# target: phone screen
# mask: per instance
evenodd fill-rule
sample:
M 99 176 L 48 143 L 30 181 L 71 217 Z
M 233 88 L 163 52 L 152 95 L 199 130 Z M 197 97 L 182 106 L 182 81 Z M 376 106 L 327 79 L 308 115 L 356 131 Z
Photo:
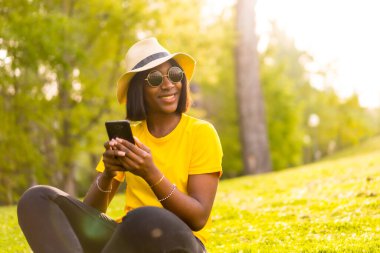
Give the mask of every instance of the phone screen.
M 116 121 L 109 121 L 105 122 L 105 124 L 108 136 L 110 140 L 117 137 L 123 139 L 124 139 L 134 144 L 135 144 L 132 133 L 130 125 L 130 122 L 127 120 L 118 120 Z

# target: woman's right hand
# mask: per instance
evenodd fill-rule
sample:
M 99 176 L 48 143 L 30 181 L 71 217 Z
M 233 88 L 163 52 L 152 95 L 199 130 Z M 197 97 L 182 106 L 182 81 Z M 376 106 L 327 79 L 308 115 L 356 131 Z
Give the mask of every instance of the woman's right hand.
M 112 178 L 116 175 L 117 171 L 125 171 L 118 157 L 123 157 L 125 156 L 125 152 L 121 151 L 116 148 L 117 142 L 116 140 L 112 139 L 112 140 L 105 142 L 104 146 L 106 150 L 103 154 L 103 161 L 105 168 L 103 174 L 108 177 Z

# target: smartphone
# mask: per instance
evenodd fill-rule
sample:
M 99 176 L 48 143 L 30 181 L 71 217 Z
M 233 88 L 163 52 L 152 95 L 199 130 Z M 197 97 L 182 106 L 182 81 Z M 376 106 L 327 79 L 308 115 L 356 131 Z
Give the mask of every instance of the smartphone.
M 117 137 L 123 139 L 124 139 L 134 144 L 135 144 L 130 125 L 130 122 L 127 120 L 118 120 L 116 121 L 106 121 L 105 124 L 108 136 L 110 140 Z

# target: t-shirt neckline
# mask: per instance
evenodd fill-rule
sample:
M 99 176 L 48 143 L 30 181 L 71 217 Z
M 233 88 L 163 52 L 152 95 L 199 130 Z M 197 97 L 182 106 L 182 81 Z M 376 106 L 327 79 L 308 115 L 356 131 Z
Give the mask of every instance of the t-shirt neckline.
M 147 120 L 143 121 L 143 125 L 144 131 L 148 138 L 152 141 L 157 143 L 161 143 L 166 141 L 176 134 L 184 123 L 185 121 L 186 116 L 183 112 L 183 114 L 181 114 L 181 118 L 177 125 L 176 126 L 171 132 L 166 135 L 162 137 L 156 137 L 151 134 L 147 126 L 147 123 L 146 121 Z

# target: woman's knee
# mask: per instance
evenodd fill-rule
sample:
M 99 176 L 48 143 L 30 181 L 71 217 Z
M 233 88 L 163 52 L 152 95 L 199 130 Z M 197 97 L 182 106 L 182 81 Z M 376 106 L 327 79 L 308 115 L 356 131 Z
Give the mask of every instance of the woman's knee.
M 174 229 L 178 227 L 182 229 L 187 227 L 191 231 L 183 221 L 174 214 L 166 209 L 152 206 L 147 206 L 145 207 L 141 207 L 131 211 L 124 217 L 122 224 L 134 227 L 148 228 L 157 227 L 165 227 L 174 228 Z
M 171 252 L 171 250 L 188 249 L 194 249 L 196 245 L 196 241 L 191 230 L 184 222 L 171 212 L 162 208 L 147 206 L 130 211 L 124 218 L 121 224 L 119 224 L 118 228 L 109 246 L 110 249 L 127 247 L 130 252 Z M 191 250 L 188 252 L 196 252 L 198 251 Z M 112 252 L 107 249 L 107 252 Z M 180 252 L 187 252 L 185 251 L 177 251 Z
M 44 185 L 37 185 L 30 188 L 24 192 L 19 201 L 17 207 L 17 211 L 20 215 L 24 210 L 27 211 L 31 206 L 35 206 L 41 204 L 45 201 L 48 201 L 63 193 L 62 191 L 53 187 Z
M 138 235 L 138 237 L 145 238 L 149 238 L 155 240 L 161 238 L 168 237 L 172 237 L 179 234 L 185 235 L 192 236 L 192 232 L 190 228 L 179 218 L 171 212 L 163 208 L 154 207 L 150 206 L 145 206 L 131 211 L 125 216 L 121 225 L 123 230 L 128 231 L 133 231 L 134 236 Z

